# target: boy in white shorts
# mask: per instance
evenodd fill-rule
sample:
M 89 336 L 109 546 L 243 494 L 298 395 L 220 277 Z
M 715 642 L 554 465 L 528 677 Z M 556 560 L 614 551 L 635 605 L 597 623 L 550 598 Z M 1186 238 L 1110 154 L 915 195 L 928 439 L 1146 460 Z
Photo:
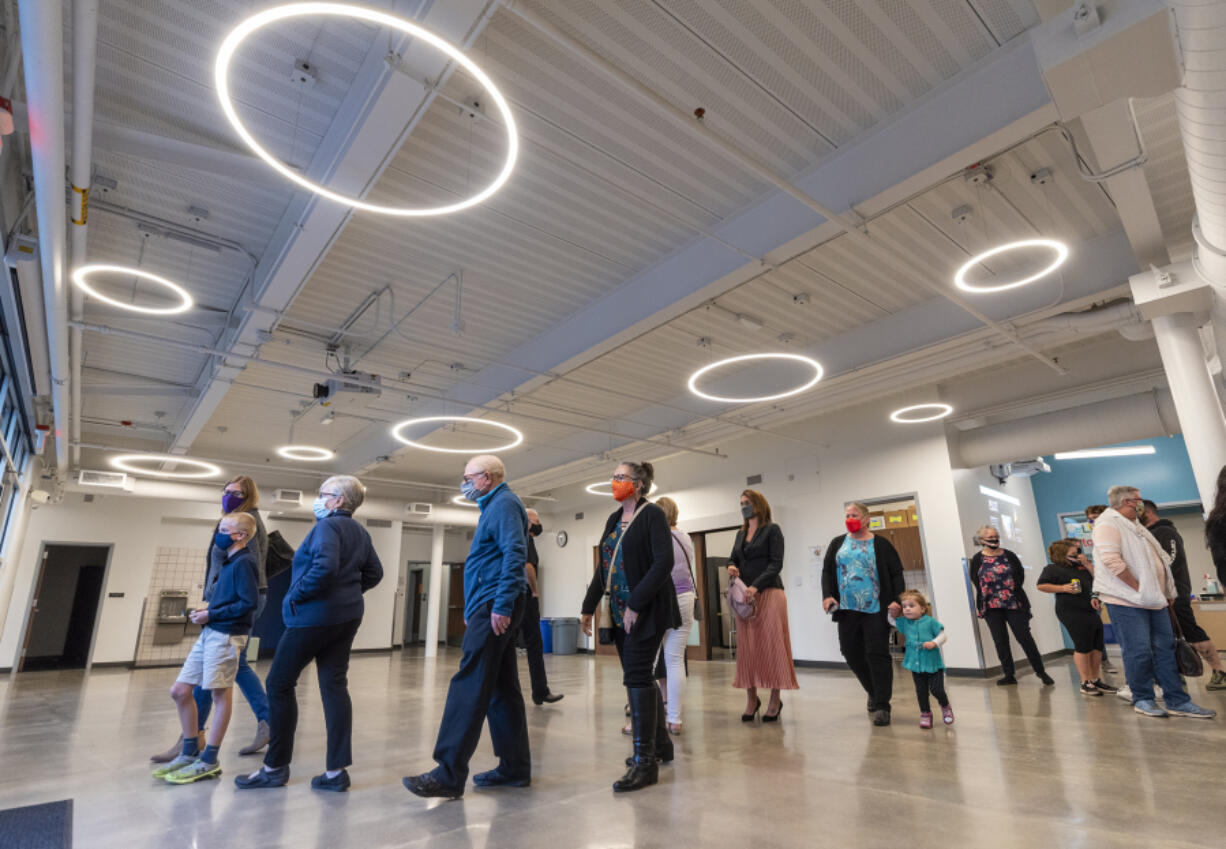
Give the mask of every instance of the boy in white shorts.
M 183 749 L 178 757 L 154 770 L 152 775 L 173 784 L 186 784 L 221 775 L 218 752 L 231 716 L 233 687 L 238 668 L 238 655 L 248 640 L 258 600 L 258 573 L 254 557 L 247 549 L 247 544 L 256 531 L 256 521 L 249 513 L 231 513 L 221 518 L 213 550 L 220 562 L 214 563 L 204 593 L 206 607 L 190 614 L 191 622 L 204 626 L 170 692 L 177 707 L 183 732 Z M 204 751 L 199 751 L 196 705 L 192 693 L 196 685 L 212 690 L 215 708 Z

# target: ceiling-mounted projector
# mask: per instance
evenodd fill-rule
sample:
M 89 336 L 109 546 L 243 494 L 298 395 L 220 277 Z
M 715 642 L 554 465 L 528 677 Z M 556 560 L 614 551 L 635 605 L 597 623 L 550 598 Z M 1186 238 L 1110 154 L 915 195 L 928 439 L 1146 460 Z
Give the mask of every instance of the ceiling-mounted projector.
M 381 381 L 378 375 L 356 371 L 341 372 L 344 377 L 332 378 L 323 383 L 315 383 L 313 389 L 313 396 L 321 406 L 334 409 L 365 408 L 381 397 Z M 342 378 L 362 381 L 361 385 Z

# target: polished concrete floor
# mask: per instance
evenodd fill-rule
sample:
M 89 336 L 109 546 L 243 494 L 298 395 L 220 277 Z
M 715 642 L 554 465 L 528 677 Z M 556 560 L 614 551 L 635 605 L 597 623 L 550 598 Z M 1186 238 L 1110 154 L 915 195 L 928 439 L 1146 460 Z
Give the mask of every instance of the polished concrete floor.
M 459 656 L 453 649 L 432 662 L 414 652 L 355 656 L 350 674 L 356 721 L 353 790 L 345 795 L 313 792 L 308 777 L 322 769 L 323 723 L 313 679 L 300 688 L 302 715 L 292 783 L 283 790 L 236 792 L 231 778 L 259 762 L 235 754 L 250 738 L 254 722 L 242 700 L 222 754 L 223 779 L 178 788 L 149 778 L 148 753 L 166 747 L 177 732 L 168 690 L 175 670 L 38 672 L 0 679 L 0 808 L 73 797 L 77 847 L 462 847 L 569 849 L 573 847 L 946 847 L 1222 847 L 1226 836 L 1226 720 L 1144 719 L 1115 697 L 1088 699 L 1075 692 L 1071 663 L 1056 663 L 1057 687 L 1044 689 L 1029 674 L 1013 689 L 957 678 L 948 687 L 958 722 L 950 729 L 920 730 L 909 674 L 898 670 L 893 726 L 874 729 L 865 715 L 863 693 L 847 672 L 800 670 L 800 692 L 786 695 L 782 723 L 742 725 L 743 694 L 730 689 L 732 667 L 726 663 L 693 664 L 676 765 L 662 768 L 659 786 L 616 797 L 609 788 L 630 745 L 619 732 L 624 696 L 616 660 L 586 656 L 547 656 L 552 687 L 567 697 L 554 707 L 528 707 L 535 775 L 530 789 L 469 790 L 461 802 L 421 801 L 401 788 L 400 776 L 427 770 L 447 684 Z M 1226 696 L 1192 685 L 1193 697 L 1226 713 Z M 486 739 L 473 762 L 474 772 L 495 764 Z

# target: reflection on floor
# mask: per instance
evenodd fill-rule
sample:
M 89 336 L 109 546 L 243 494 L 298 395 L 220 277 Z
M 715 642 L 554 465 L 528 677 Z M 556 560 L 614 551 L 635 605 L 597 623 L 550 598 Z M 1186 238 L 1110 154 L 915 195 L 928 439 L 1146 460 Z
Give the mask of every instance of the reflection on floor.
M 1055 663 L 1056 688 L 1043 688 L 1027 674 L 1014 689 L 954 678 L 948 688 L 958 718 L 954 727 L 921 732 L 909 675 L 898 670 L 893 727 L 871 728 L 859 687 L 848 673 L 802 670 L 779 725 L 742 725 L 743 694 L 730 689 L 731 665 L 693 663 L 677 764 L 663 768 L 660 786 L 617 797 L 610 790 L 630 743 L 619 731 L 625 699 L 615 659 L 546 656 L 552 688 L 567 697 L 554 707 L 528 707 L 535 771 L 530 789 L 469 790 L 461 802 L 422 801 L 402 790 L 400 776 L 427 770 L 449 676 L 459 659 L 452 649 L 433 663 L 414 651 L 356 656 L 350 673 L 356 720 L 354 786 L 348 795 L 312 792 L 308 778 L 322 769 L 323 725 L 314 681 L 305 678 L 299 694 L 304 706 L 291 786 L 279 790 L 236 792 L 231 779 L 259 762 L 235 754 L 250 739 L 254 723 L 242 700 L 222 753 L 223 779 L 179 788 L 150 779 L 147 756 L 167 746 L 177 733 L 168 691 L 175 670 L 36 672 L 0 684 L 0 808 L 74 797 L 78 847 L 310 847 L 375 849 L 408 846 L 567 849 L 574 847 L 808 846 L 885 847 L 1221 847 L 1226 820 L 1221 799 L 1226 720 L 1146 719 L 1112 696 L 1090 699 L 1076 693 L 1071 662 Z M 1223 710 L 1226 697 L 1203 691 L 1204 678 L 1190 688 L 1196 701 Z M 486 739 L 473 762 L 474 772 L 495 764 Z

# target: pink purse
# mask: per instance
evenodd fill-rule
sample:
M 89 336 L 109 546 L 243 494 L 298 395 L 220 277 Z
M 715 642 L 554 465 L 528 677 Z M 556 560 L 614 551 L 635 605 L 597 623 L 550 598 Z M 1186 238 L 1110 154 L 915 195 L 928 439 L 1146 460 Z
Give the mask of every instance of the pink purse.
M 756 614 L 756 603 L 746 600 L 747 585 L 738 577 L 732 579 L 725 594 L 729 605 L 738 618 L 745 620 L 751 620 Z

